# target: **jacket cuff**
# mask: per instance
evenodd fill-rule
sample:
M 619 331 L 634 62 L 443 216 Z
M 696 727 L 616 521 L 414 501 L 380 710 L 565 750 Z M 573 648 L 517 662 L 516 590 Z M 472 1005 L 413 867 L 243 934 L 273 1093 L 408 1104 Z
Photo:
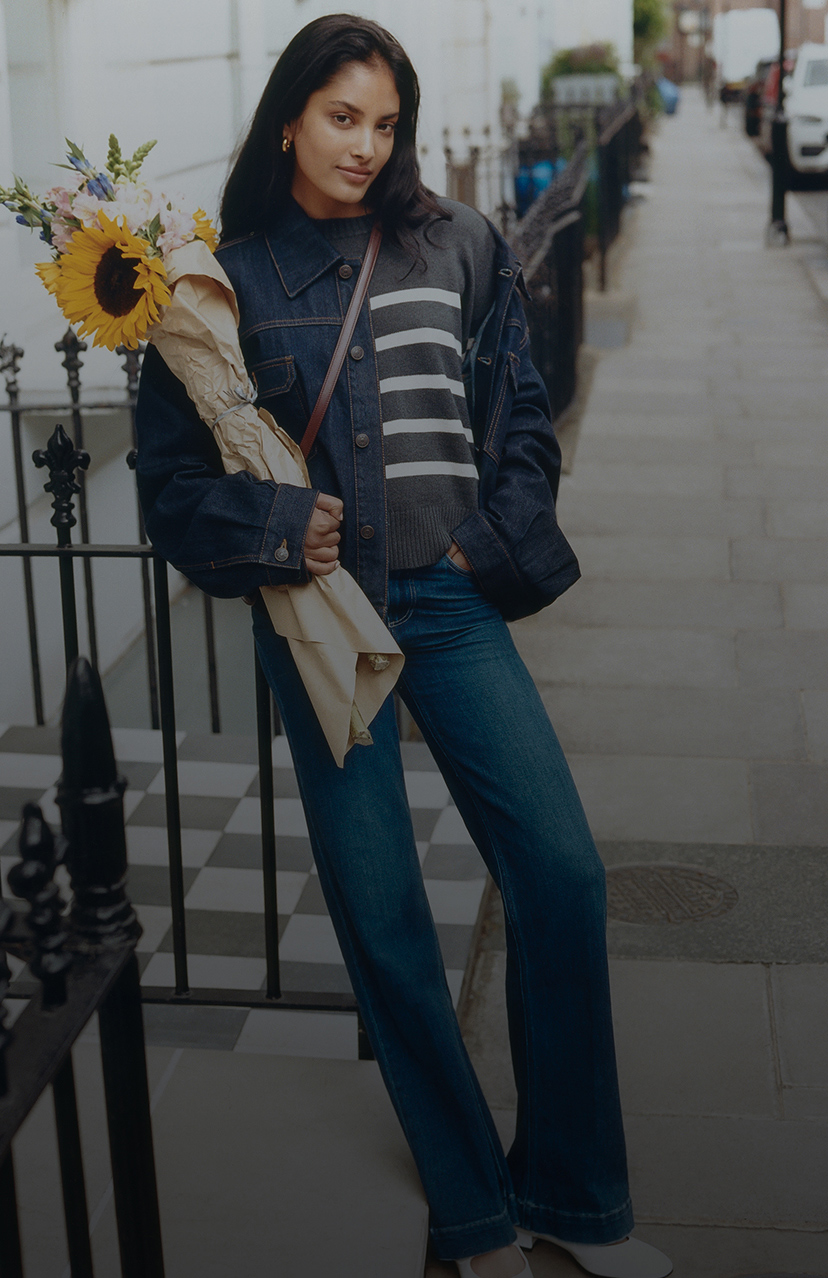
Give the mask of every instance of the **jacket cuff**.
M 492 527 L 489 521 L 481 511 L 476 511 L 455 529 L 451 534 L 470 564 L 483 592 L 494 599 L 511 596 L 522 584 L 522 578 L 506 547 Z
M 276 490 L 259 551 L 259 562 L 267 569 L 268 585 L 279 585 L 286 581 L 307 580 L 309 575 L 304 562 L 304 545 L 309 523 L 314 510 L 319 490 L 299 487 L 287 484 L 278 484 Z M 285 576 L 286 571 L 290 573 L 289 577 Z

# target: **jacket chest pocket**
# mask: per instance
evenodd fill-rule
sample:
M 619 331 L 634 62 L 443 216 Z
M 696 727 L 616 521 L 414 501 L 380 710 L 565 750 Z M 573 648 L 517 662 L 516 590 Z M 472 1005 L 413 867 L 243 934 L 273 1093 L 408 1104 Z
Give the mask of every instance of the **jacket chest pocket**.
M 296 438 L 300 438 L 306 426 L 310 413 L 306 396 L 293 354 L 287 354 L 247 364 L 255 383 L 259 402 L 272 413 L 278 424 Z

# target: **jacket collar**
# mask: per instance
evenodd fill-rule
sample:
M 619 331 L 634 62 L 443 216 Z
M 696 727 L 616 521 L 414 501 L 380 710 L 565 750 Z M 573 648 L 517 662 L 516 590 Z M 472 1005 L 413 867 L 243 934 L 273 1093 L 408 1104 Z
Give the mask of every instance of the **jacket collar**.
M 267 232 L 265 237 L 269 252 L 288 296 L 293 298 L 321 275 L 343 260 L 342 255 L 331 245 L 297 203 L 291 198 L 276 225 Z

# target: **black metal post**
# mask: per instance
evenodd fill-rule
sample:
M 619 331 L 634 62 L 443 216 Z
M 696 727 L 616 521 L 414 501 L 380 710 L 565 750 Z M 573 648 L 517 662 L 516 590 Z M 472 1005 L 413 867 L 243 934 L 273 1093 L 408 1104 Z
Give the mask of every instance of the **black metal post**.
M 784 102 L 785 59 L 786 47 L 786 0 L 779 0 L 780 38 L 779 72 L 776 108 L 771 128 L 772 158 L 772 197 L 769 242 L 780 245 L 788 244 L 790 240 L 785 208 L 789 166 L 787 124 Z
M 176 995 L 184 996 L 189 993 L 186 941 L 180 807 L 178 784 L 170 608 L 166 562 L 156 557 L 153 561 L 155 597 L 156 631 L 158 654 L 161 721 L 166 810 Z
M 599 143 L 597 149 L 596 156 L 598 180 L 598 236 L 599 258 L 599 288 L 601 292 L 606 291 L 608 282 L 607 275 L 607 259 L 610 241 L 609 220 L 609 178 L 608 147 Z
M 254 656 L 255 668 L 257 731 L 262 839 L 262 857 L 267 985 L 267 997 L 275 999 L 281 997 L 278 945 L 278 915 L 272 751 L 272 725 L 270 705 L 271 700 L 270 689 L 260 663 L 257 651 Z
M 69 1054 L 54 1079 L 52 1084 L 68 1251 L 72 1278 L 94 1278 L 88 1211 L 72 1058 Z
M 221 733 L 219 699 L 213 599 L 204 592 L 202 596 L 203 601 L 206 648 L 208 668 L 208 683 L 211 719 L 211 731 L 216 734 Z
M 164 1270 L 141 1003 L 140 982 L 137 959 L 133 952 L 108 997 L 98 1011 L 113 1184 L 121 1261 L 122 1278 L 163 1278 Z
M 66 858 L 74 894 L 71 918 L 75 934 L 75 946 L 92 954 L 133 945 L 141 930 L 125 891 L 126 853 L 123 802 L 126 780 L 117 773 L 106 708 L 99 677 L 86 659 L 80 656 L 71 669 L 64 708 L 62 736 L 63 771 L 57 793 L 67 845 Z M 101 1047 L 114 1192 L 123 1278 L 163 1278 L 163 1263 L 137 960 L 133 949 L 99 1011 Z
M 57 544 L 62 547 L 71 546 L 71 529 L 77 523 L 73 511 L 73 497 L 81 490 L 75 478 L 76 469 L 85 470 L 89 464 L 89 454 L 77 449 L 62 426 L 57 425 L 45 449 L 33 452 L 33 461 L 37 468 L 47 467 L 50 479 L 44 486 L 45 491 L 53 494 L 53 514 L 51 522 L 57 531 Z M 77 612 L 73 562 L 66 556 L 59 561 L 64 647 L 67 670 L 79 653 L 78 639 Z
M 3 1278 L 23 1278 L 23 1270 L 12 1151 L 10 1149 L 0 1161 L 0 1273 Z
M 19 389 L 17 379 L 20 361 L 24 353 L 21 348 L 0 343 L 0 363 L 5 374 L 5 383 L 10 408 L 13 454 L 20 538 L 22 542 L 28 542 L 30 538 L 21 442 L 21 415 L 19 409 Z M 38 637 L 31 561 L 25 558 L 22 562 L 23 571 L 35 719 L 38 726 L 45 723 Z
M 160 729 L 160 718 L 158 697 L 157 666 L 151 596 L 149 565 L 145 558 L 140 563 L 149 701 L 151 728 Z M 131 350 L 123 346 L 117 346 L 116 353 L 125 357 L 121 367 L 127 376 L 127 393 L 130 418 L 132 446 L 126 458 L 127 464 L 132 471 L 137 465 L 136 406 L 141 362 L 144 346 L 140 346 L 138 350 Z M 142 511 L 136 490 L 136 504 L 139 542 L 143 545 L 148 544 Z
M 64 353 L 62 364 L 67 373 L 67 382 L 72 408 L 72 421 L 74 437 L 77 448 L 82 451 L 84 443 L 82 414 L 80 408 L 80 369 L 82 365 L 79 353 L 87 351 L 87 344 L 79 339 L 70 327 L 59 342 L 55 343 L 55 350 Z M 86 558 L 83 562 L 83 572 L 85 588 L 86 610 L 90 655 L 93 666 L 98 667 L 98 654 L 94 595 L 91 560 Z M 80 530 L 82 543 L 90 543 L 85 477 L 81 473 L 78 483 Z

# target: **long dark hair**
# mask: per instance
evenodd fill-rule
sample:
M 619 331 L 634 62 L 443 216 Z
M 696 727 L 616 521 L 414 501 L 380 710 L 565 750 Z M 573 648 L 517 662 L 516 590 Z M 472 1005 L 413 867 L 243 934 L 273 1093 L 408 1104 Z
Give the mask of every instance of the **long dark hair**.
M 392 73 L 401 104 L 391 156 L 370 188 L 370 201 L 391 238 L 417 252 L 409 232 L 427 222 L 451 217 L 422 183 L 416 151 L 416 132 L 420 96 L 417 75 L 404 49 L 390 33 L 374 21 L 346 14 L 333 14 L 311 21 L 293 38 L 279 58 L 268 81 L 247 134 L 236 155 L 224 189 L 221 207 L 221 225 L 223 241 L 268 228 L 289 199 L 294 163 L 293 149 L 285 153 L 282 148 L 284 126 L 301 117 L 310 95 L 326 85 L 346 63 L 383 59 Z

